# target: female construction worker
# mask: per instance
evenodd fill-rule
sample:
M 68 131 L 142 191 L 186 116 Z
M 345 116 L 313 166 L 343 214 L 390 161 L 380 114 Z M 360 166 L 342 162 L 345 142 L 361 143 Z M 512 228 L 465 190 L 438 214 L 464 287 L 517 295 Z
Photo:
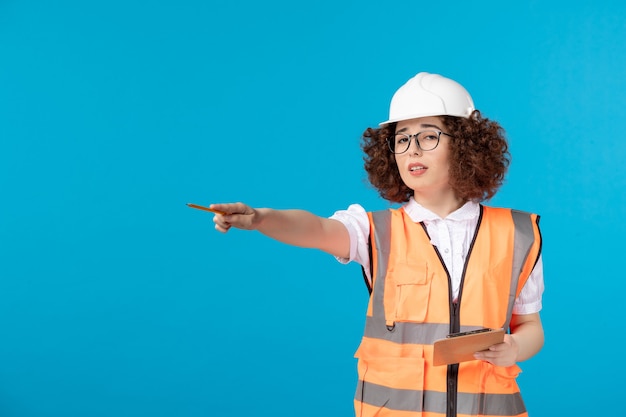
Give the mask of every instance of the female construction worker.
M 401 204 L 401 208 L 368 213 L 356 203 L 326 219 L 302 210 L 255 209 L 241 203 L 215 204 L 210 207 L 228 214 L 215 214 L 214 221 L 217 231 L 226 232 L 232 227 L 257 231 L 287 244 L 321 249 L 337 257 L 340 262 L 356 261 L 362 265 L 371 292 L 363 339 L 357 351 L 359 380 L 355 398 L 356 416 L 527 416 L 516 380 L 520 370 L 516 363 L 530 358 L 542 348 L 544 338 L 540 315 L 543 287 L 540 232 L 537 215 L 514 210 L 490 207 L 480 204 L 493 196 L 502 183 L 509 161 L 508 147 L 500 124 L 481 116 L 466 89 L 453 80 L 435 74 L 419 73 L 400 88 L 392 97 L 389 120 L 364 132 L 362 145 L 369 180 L 384 199 Z M 434 342 L 451 334 L 483 328 L 503 328 L 508 331 L 503 340 L 459 363 L 436 365 L 433 360 Z

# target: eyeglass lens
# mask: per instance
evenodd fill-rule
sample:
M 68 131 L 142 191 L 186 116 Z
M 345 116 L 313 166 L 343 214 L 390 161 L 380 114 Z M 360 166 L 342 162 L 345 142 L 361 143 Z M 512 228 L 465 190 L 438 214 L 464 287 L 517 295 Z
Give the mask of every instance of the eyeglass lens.
M 416 138 L 419 148 L 423 151 L 428 151 L 437 147 L 441 132 L 435 131 L 423 131 L 414 135 L 396 134 L 388 139 L 388 144 L 391 151 L 397 154 L 406 152 L 410 146 L 411 139 Z

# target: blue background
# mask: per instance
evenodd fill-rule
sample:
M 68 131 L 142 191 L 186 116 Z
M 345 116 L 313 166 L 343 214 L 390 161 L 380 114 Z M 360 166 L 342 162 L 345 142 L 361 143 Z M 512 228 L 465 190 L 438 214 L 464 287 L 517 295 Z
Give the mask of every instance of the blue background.
M 626 173 L 623 122 L 626 118 L 626 4 L 621 1 L 539 2 L 315 1 L 59 1 L 49 2 L 1 0 L 0 17 L 0 417 L 251 416 L 350 416 L 356 380 L 354 353 L 361 337 L 367 298 L 358 265 L 341 266 L 325 253 L 282 245 L 254 232 L 234 231 L 223 236 L 213 230 L 212 215 L 187 208 L 184 203 L 243 201 L 257 207 L 304 208 L 324 217 L 357 201 L 370 210 L 388 207 L 366 183 L 358 140 L 364 129 L 386 119 L 392 93 L 419 70 L 440 73 L 461 82 L 472 94 L 477 107 L 506 128 L 513 158 L 506 184 L 490 204 L 537 212 L 542 216 L 546 289 L 542 314 L 547 340 L 539 355 L 524 363 L 519 381 L 532 416 L 613 414 L 624 384 L 614 330 L 620 330 L 625 283 L 622 269 Z

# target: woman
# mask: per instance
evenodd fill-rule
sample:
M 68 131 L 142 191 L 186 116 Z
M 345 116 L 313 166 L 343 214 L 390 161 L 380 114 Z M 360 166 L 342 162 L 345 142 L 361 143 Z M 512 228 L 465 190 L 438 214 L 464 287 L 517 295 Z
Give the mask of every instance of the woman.
M 516 363 L 530 358 L 542 348 L 544 335 L 539 314 L 543 289 L 543 274 L 538 216 L 514 210 L 488 207 L 479 203 L 492 197 L 501 185 L 509 162 L 508 146 L 499 124 L 481 116 L 468 92 L 455 81 L 435 74 L 419 73 L 399 89 L 392 98 L 389 119 L 376 128 L 368 128 L 363 135 L 365 166 L 370 181 L 384 199 L 402 204 L 401 208 L 369 213 L 356 204 L 325 219 L 303 210 L 254 209 L 242 203 L 214 204 L 211 208 L 228 214 L 216 214 L 214 220 L 217 231 L 226 232 L 232 227 L 257 231 L 287 244 L 320 249 L 334 255 L 341 262 L 356 261 L 362 265 L 371 294 L 363 339 L 357 352 L 359 375 L 355 404 L 356 416 L 455 416 L 476 415 L 527 416 L 515 379 L 520 370 Z M 502 342 L 474 354 L 474 360 L 437 366 L 433 362 L 433 342 L 453 333 L 483 328 L 503 328 L 508 331 Z

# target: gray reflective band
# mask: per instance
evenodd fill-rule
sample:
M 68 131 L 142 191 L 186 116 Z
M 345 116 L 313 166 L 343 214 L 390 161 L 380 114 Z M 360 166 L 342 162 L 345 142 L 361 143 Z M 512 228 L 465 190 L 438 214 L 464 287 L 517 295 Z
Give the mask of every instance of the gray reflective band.
M 373 302 L 373 317 L 385 317 L 384 306 L 384 278 L 386 274 L 390 248 L 391 218 L 391 212 L 388 210 L 380 211 L 372 212 L 373 221 L 375 225 L 374 230 L 374 244 L 378 251 L 377 262 L 377 269 L 375 272 L 377 278 L 374 284 L 373 293 L 374 297 Z
M 383 317 L 368 317 L 366 319 L 364 336 L 371 338 L 381 339 L 397 343 L 408 344 L 433 344 L 435 340 L 445 338 L 449 332 L 449 326 L 446 322 L 442 324 L 428 323 L 396 322 L 392 329 L 388 329 Z M 476 327 L 472 328 L 468 328 L 460 331 L 474 330 Z
M 383 407 L 391 410 L 425 412 L 446 414 L 446 392 L 399 389 L 395 389 L 359 380 L 355 400 L 377 407 Z M 457 414 L 480 415 L 515 416 L 527 411 L 519 393 L 509 394 L 473 394 L 460 392 L 458 395 Z
M 383 407 L 394 410 L 413 411 L 423 411 L 423 405 L 424 391 L 410 390 L 394 389 L 383 386 L 362 381 L 359 381 L 357 391 L 355 396 L 355 400 L 377 407 Z M 444 413 L 445 411 L 445 394 L 443 394 Z
M 515 226 L 512 270 L 506 321 L 503 325 L 503 328 L 508 329 L 512 315 L 520 275 L 528 257 L 535 239 L 534 230 L 534 226 L 530 214 L 515 210 L 511 210 L 513 221 Z
M 433 344 L 436 340 L 444 338 L 449 334 L 449 325 L 446 323 L 425 323 L 403 322 L 395 322 L 393 328 L 387 328 L 384 318 L 380 317 L 372 317 L 368 316 L 366 319 L 364 335 L 366 337 L 386 340 L 397 343 L 408 344 Z M 479 326 L 461 326 L 460 332 L 470 331 L 479 329 Z

